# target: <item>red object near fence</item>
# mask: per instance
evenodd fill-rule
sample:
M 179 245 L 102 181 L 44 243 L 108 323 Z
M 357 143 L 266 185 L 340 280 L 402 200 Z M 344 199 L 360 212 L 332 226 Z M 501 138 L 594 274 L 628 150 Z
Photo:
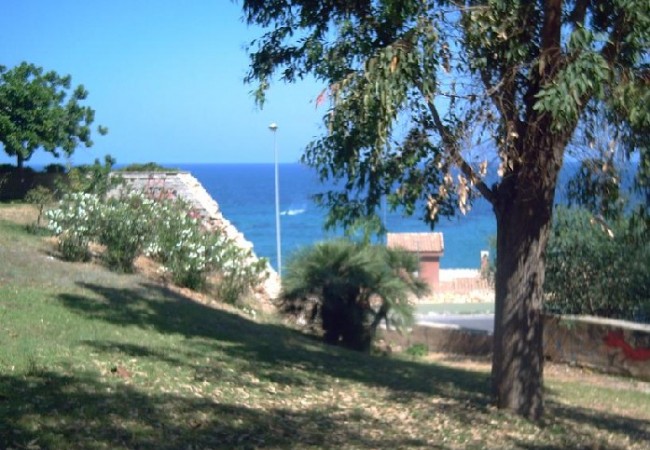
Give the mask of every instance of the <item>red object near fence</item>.
M 621 348 L 625 356 L 630 359 L 637 361 L 641 361 L 650 360 L 650 348 L 634 348 L 627 342 L 626 342 L 622 331 L 610 331 L 604 339 L 605 346 L 616 348 Z

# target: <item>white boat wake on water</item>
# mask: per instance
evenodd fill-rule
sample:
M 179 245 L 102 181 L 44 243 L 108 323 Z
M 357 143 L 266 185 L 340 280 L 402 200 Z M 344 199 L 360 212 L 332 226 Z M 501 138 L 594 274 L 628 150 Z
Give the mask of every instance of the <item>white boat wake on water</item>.
M 290 209 L 283 211 L 280 212 L 280 215 L 285 216 L 291 216 L 303 214 L 306 210 L 307 209 L 304 208 L 300 209 Z

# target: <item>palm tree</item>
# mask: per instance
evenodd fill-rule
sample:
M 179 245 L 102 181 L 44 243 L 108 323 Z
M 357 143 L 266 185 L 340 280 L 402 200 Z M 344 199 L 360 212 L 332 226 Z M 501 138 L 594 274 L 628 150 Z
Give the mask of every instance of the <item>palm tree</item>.
M 319 243 L 301 250 L 290 259 L 283 282 L 283 289 L 281 297 L 281 308 L 284 312 L 303 315 L 310 323 L 322 325 L 324 341 L 333 344 L 340 344 L 349 348 L 364 351 L 369 350 L 377 328 L 382 320 L 399 328 L 410 325 L 413 320 L 413 308 L 409 301 L 411 295 L 421 296 L 428 291 L 427 285 L 413 275 L 418 269 L 418 262 L 415 256 L 399 250 L 389 249 L 384 246 L 359 243 L 343 239 Z

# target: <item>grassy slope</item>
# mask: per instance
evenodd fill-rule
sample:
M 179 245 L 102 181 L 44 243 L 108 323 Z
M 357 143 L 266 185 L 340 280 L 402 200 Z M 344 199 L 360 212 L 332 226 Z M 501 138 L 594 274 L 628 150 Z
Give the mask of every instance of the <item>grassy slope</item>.
M 623 381 L 618 387 L 590 387 L 580 383 L 550 382 L 547 420 L 536 426 L 493 409 L 489 404 L 488 374 L 423 362 L 368 356 L 325 346 L 279 325 L 256 323 L 234 312 L 203 306 L 138 276 L 117 276 L 95 265 L 63 263 L 50 255 L 49 245 L 10 222 L 0 222 L 0 448 L 152 448 L 396 448 L 565 448 L 570 447 L 645 448 L 650 440 L 650 395 Z

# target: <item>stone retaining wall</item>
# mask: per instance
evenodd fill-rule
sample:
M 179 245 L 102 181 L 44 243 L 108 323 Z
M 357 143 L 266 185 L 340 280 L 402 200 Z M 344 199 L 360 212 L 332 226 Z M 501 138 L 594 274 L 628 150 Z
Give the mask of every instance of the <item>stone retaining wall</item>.
M 416 325 L 407 333 L 400 333 L 394 330 L 388 330 L 382 329 L 379 333 L 381 338 L 395 351 L 402 351 L 415 344 L 424 344 L 427 348 L 429 352 L 451 353 L 465 355 L 487 355 L 491 353 L 492 349 L 492 336 L 486 332 L 471 330 L 463 330 L 441 325 Z
M 578 365 L 607 373 L 630 376 L 641 379 L 650 380 L 650 325 L 618 320 L 607 319 L 585 316 L 546 316 L 544 324 L 544 353 L 547 360 Z
M 220 229 L 241 248 L 252 251 L 252 259 L 257 260 L 257 256 L 253 253 L 253 246 L 237 228 L 223 216 L 218 205 L 197 179 L 188 172 L 178 171 L 171 171 L 167 172 L 121 172 L 115 175 L 124 179 L 129 190 L 146 193 L 154 198 L 178 198 L 188 202 L 194 213 L 198 215 L 208 229 Z M 270 298 L 276 298 L 280 287 L 278 274 L 269 265 L 267 270 L 269 275 L 262 288 L 265 294 Z
M 559 363 L 565 363 L 593 369 L 605 373 L 629 376 L 650 381 L 650 325 L 640 324 L 631 322 L 582 316 L 549 316 L 544 318 L 544 353 L 546 360 Z M 414 344 L 425 344 L 430 352 L 442 352 L 473 355 L 488 355 L 492 350 L 492 336 L 484 332 L 451 328 L 442 326 L 417 325 L 409 333 L 402 335 L 392 330 L 381 330 L 381 337 L 394 349 L 403 350 Z
M 474 291 L 492 289 L 487 280 L 480 278 L 457 278 L 457 279 L 446 281 L 440 281 L 438 289 L 434 292 L 442 294 L 450 293 L 457 294 L 468 294 Z
M 476 269 L 440 269 L 439 286 L 423 301 L 436 303 L 479 302 L 494 302 L 494 290 L 487 280 L 481 277 L 480 271 Z

